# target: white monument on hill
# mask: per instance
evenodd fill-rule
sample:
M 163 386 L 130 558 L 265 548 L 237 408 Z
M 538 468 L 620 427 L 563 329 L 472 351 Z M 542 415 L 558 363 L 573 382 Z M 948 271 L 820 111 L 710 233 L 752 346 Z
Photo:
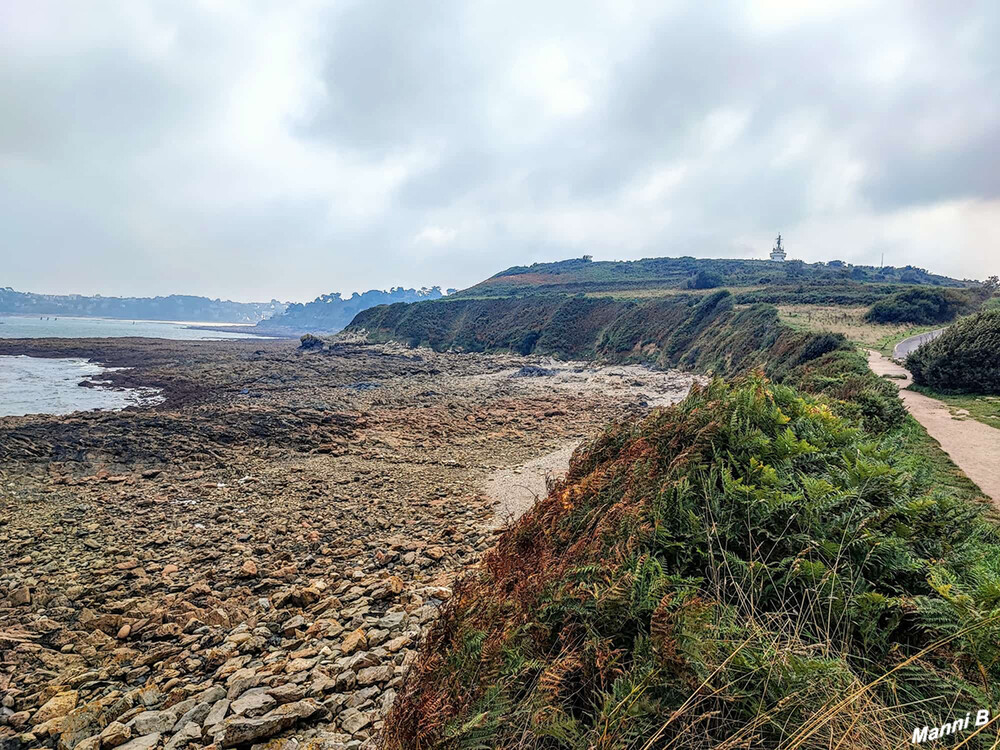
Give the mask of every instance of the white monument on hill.
M 770 260 L 775 261 L 782 262 L 786 260 L 786 253 L 782 245 L 781 236 L 780 233 L 777 237 L 775 246 L 770 253 Z

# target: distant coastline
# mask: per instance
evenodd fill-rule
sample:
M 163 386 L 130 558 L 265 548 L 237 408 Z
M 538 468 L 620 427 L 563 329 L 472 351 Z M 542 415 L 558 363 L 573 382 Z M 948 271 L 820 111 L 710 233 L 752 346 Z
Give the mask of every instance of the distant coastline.
M 0 315 L 12 315 L 69 316 L 143 321 L 194 321 L 212 323 L 241 323 L 252 324 L 284 311 L 287 305 L 277 300 L 244 303 L 192 295 L 174 295 L 151 297 L 107 297 L 99 295 L 90 296 L 77 294 L 61 295 L 18 291 L 10 287 L 0 288 Z
M 20 314 L 0 313 L 0 339 L 69 338 L 162 338 L 176 340 L 220 340 L 253 338 L 258 339 L 276 338 L 275 334 L 257 329 L 251 325 L 231 323 L 219 323 L 199 321 L 134 320 L 91 316 Z

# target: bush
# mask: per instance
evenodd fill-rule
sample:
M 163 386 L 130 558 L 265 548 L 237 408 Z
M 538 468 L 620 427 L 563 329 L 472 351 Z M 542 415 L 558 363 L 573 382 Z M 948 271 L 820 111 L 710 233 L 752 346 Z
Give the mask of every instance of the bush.
M 702 270 L 697 273 L 688 283 L 688 288 L 702 290 L 715 288 L 720 286 L 724 283 L 722 275 L 710 271 Z
M 943 392 L 968 392 L 988 394 L 1000 394 L 1000 309 L 990 309 L 962 319 L 951 326 L 938 338 L 918 348 L 908 356 L 906 363 L 916 383 Z
M 850 735 L 849 747 L 894 748 L 918 726 L 940 724 L 942 708 L 929 702 L 947 694 L 949 705 L 994 705 L 1000 698 L 1000 535 L 981 506 L 935 488 L 893 438 L 881 442 L 835 416 L 820 402 L 753 375 L 729 384 L 716 380 L 675 407 L 656 411 L 636 424 L 616 424 L 574 456 L 567 478 L 501 538 L 480 569 L 460 582 L 442 617 L 433 627 L 385 725 L 388 747 L 590 748 L 834 747 Z M 968 747 L 988 747 L 991 739 L 970 737 Z
M 784 381 L 809 393 L 826 396 L 839 416 L 853 420 L 874 434 L 884 434 L 893 432 L 903 426 L 907 415 L 896 386 L 872 373 L 864 356 L 849 347 L 833 351 L 796 367 L 785 377 Z
M 304 350 L 321 349 L 325 346 L 323 340 L 311 334 L 305 334 L 300 339 L 300 349 Z
M 874 304 L 866 315 L 866 321 L 877 323 L 907 323 L 921 325 L 932 325 L 951 321 L 959 314 L 970 312 L 973 308 L 973 303 L 968 294 L 955 290 L 932 287 L 914 287 L 899 292 Z

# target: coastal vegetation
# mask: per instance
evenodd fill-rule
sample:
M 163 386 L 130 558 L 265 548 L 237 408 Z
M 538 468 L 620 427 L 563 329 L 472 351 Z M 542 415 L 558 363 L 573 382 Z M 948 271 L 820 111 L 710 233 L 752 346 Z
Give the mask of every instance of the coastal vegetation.
M 735 287 L 764 286 L 776 288 L 783 297 L 793 294 L 811 295 L 817 299 L 824 296 L 847 298 L 871 293 L 874 286 L 897 291 L 904 285 L 924 285 L 963 288 L 974 284 L 930 273 L 914 266 L 892 267 L 855 266 L 839 261 L 824 263 L 806 263 L 796 260 L 780 263 L 764 260 L 669 257 L 649 258 L 633 261 L 594 261 L 584 258 L 512 267 L 458 293 L 457 297 L 489 297 L 560 293 L 635 290 L 655 288 L 689 289 L 700 273 L 720 277 L 718 286 Z M 775 301 L 770 299 L 755 299 L 747 301 Z
M 339 331 L 346 327 L 359 312 L 378 305 L 438 299 L 443 296 L 440 287 L 418 289 L 395 287 L 388 290 L 370 290 L 360 294 L 356 292 L 346 299 L 339 293 L 325 294 L 308 303 L 291 303 L 281 313 L 259 323 L 257 327 L 264 333 L 288 333 L 319 332 L 330 333 Z
M 949 327 L 941 336 L 917 349 L 908 356 L 906 365 L 913 375 L 914 383 L 942 392 L 1000 395 L 1000 309 L 990 309 L 961 319 Z
M 706 270 L 702 270 L 697 273 L 688 283 L 689 288 L 694 289 L 711 289 L 719 287 L 724 284 L 724 280 L 721 274 Z
M 893 346 L 901 340 L 909 336 L 933 330 L 939 326 L 919 326 L 907 323 L 891 323 L 883 324 L 867 322 L 866 317 L 869 308 L 860 306 L 782 304 L 778 306 L 780 321 L 796 330 L 839 333 L 858 346 L 877 350 L 888 356 L 892 353 Z
M 982 296 L 970 291 L 961 291 L 950 289 L 915 287 L 899 291 L 873 305 L 866 318 L 871 323 L 905 323 L 923 325 L 946 323 L 955 319 L 959 315 L 969 313 L 983 301 Z
M 848 738 L 850 747 L 898 748 L 916 727 L 939 724 L 954 706 L 994 705 L 1000 697 L 1000 567 L 1000 533 L 968 483 L 938 481 L 943 469 L 911 449 L 914 428 L 909 424 L 878 436 L 830 403 L 752 374 L 694 389 L 686 401 L 634 423 L 616 423 L 575 454 L 568 476 L 506 534 L 479 570 L 465 578 L 430 637 L 387 723 L 389 747 L 831 747 Z M 967 747 L 989 746 L 971 737 Z

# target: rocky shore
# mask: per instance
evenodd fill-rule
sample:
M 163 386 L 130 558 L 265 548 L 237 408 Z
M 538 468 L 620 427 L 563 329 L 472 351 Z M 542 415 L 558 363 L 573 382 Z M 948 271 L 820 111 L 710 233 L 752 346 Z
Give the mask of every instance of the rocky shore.
M 166 401 L 146 410 L 0 419 L 0 749 L 42 747 L 141 750 L 199 747 L 370 748 L 427 626 L 449 598 L 451 582 L 493 544 L 495 500 L 482 490 L 488 477 L 588 437 L 609 420 L 684 396 L 692 378 L 633 367 L 604 368 L 503 356 L 437 354 L 424 350 L 344 344 L 304 353 L 287 341 L 174 342 L 143 340 L 46 341 L 0 341 L 0 355 L 85 356 L 121 369 L 111 375 L 119 386 L 160 388 Z

